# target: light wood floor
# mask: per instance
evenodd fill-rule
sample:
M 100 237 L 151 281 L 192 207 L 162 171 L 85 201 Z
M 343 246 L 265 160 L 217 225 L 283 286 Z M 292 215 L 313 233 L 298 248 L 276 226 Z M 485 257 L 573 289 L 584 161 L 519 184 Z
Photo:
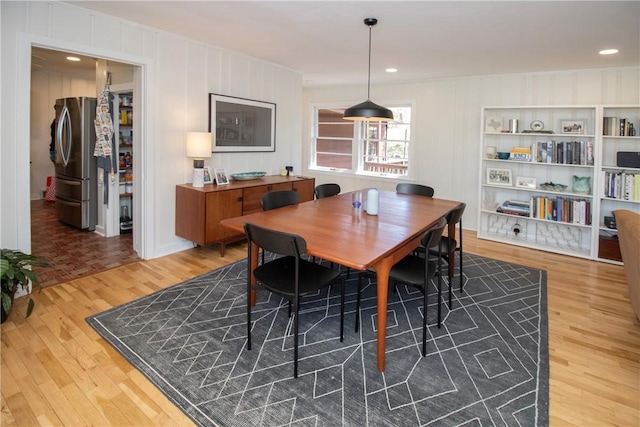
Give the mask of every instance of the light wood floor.
M 25 301 L 19 301 L 9 319 L 1 328 L 1 364 L 2 426 L 62 425 L 67 426 L 151 426 L 194 425 L 145 378 L 94 332 L 84 319 L 90 315 L 164 288 L 246 256 L 246 245 L 238 244 L 228 247 L 225 258 L 220 258 L 217 247 L 194 249 L 155 260 L 138 262 L 74 281 L 46 288 L 36 296 L 36 309 L 28 320 L 22 318 Z M 631 308 L 622 267 L 477 240 L 473 232 L 464 232 L 465 248 L 467 252 L 548 270 L 549 351 L 550 357 L 550 425 L 557 426 L 640 426 L 640 325 Z

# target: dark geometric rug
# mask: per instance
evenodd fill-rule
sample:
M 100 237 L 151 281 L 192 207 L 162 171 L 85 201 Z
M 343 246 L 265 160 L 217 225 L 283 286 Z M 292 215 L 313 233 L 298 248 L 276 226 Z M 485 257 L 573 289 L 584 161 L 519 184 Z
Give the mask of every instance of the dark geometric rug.
M 354 333 L 356 273 L 347 282 L 344 343 L 339 342 L 339 288 L 329 289 L 302 299 L 300 319 L 299 378 L 293 379 L 293 340 L 286 302 L 262 290 L 253 311 L 252 351 L 246 349 L 246 261 L 241 261 L 88 318 L 90 325 L 199 426 L 529 426 L 548 426 L 548 341 L 546 272 L 465 253 L 464 264 L 465 289 L 461 295 L 456 271 L 452 311 L 443 303 L 443 327 L 436 328 L 436 293 L 434 284 L 429 295 L 427 357 L 421 357 L 422 294 L 404 286 L 389 292 L 385 373 L 376 369 L 376 287 L 371 278 L 363 292 L 360 331 Z

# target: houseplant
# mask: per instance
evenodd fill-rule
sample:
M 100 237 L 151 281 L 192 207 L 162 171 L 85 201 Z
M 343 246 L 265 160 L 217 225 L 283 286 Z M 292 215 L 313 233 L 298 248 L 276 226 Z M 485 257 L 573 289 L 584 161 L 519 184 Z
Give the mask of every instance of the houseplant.
M 0 258 L 1 300 L 2 317 L 1 322 L 5 321 L 10 311 L 15 293 L 20 288 L 29 292 L 28 286 L 30 282 L 35 286 L 37 285 L 37 274 L 30 268 L 36 266 L 49 266 L 48 262 L 42 258 L 32 255 L 26 254 L 18 250 L 6 249 L 1 249 Z M 29 294 L 29 298 L 25 317 L 29 317 L 34 307 L 34 302 Z

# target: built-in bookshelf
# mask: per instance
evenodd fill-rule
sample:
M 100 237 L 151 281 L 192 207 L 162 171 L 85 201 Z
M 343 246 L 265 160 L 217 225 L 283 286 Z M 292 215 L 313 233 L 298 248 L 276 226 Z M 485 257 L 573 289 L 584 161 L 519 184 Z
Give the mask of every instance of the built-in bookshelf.
M 480 200 L 478 237 L 501 242 L 574 256 L 616 263 L 621 261 L 613 212 L 618 209 L 628 209 L 640 213 L 640 166 L 623 155 L 621 164 L 621 153 L 640 153 L 640 136 L 636 136 L 640 121 L 640 106 L 514 106 L 510 107 L 485 107 L 482 111 L 482 142 L 480 166 Z
M 483 109 L 482 154 L 480 184 L 480 204 L 478 236 L 481 238 L 585 258 L 593 258 L 594 233 L 592 221 L 595 205 L 593 189 L 596 177 L 595 168 L 599 139 L 596 135 L 598 114 L 596 106 L 540 106 L 518 107 L 488 107 Z M 508 177 L 501 181 L 495 179 L 496 174 Z M 512 206 L 521 206 L 514 210 Z
M 640 122 L 640 106 L 611 106 L 607 105 L 602 107 L 603 122 L 601 159 L 599 171 L 599 187 L 597 195 L 597 200 L 599 204 L 597 257 L 601 260 L 620 262 L 621 258 L 615 225 L 612 221 L 614 210 L 625 209 L 640 213 L 640 162 L 640 137 L 638 133 Z

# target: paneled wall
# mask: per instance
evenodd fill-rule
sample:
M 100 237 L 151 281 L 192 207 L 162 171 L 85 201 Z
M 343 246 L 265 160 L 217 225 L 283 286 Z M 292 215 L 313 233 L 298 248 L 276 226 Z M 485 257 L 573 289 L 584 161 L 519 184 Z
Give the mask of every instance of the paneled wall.
M 373 101 L 382 104 L 398 101 L 414 102 L 415 107 L 413 118 L 413 154 L 410 171 L 412 179 L 435 188 L 437 197 L 464 201 L 468 206 L 463 224 L 465 228 L 476 229 L 477 225 L 479 164 L 481 133 L 481 110 L 482 106 L 523 105 L 563 105 L 640 104 L 640 67 L 629 68 L 507 75 L 446 79 L 373 87 L 371 93 Z M 349 106 L 361 101 L 366 93 L 366 87 L 335 87 L 304 88 L 304 162 L 308 166 L 309 152 L 309 137 L 312 133 L 311 111 L 314 104 L 334 102 Z M 382 189 L 393 190 L 397 181 L 389 179 L 374 179 L 305 170 L 305 174 L 316 178 L 317 183 L 338 182 L 345 191 L 363 187 L 376 186 Z
M 141 114 L 140 141 L 135 168 L 141 172 L 134 185 L 139 214 L 133 221 L 140 221 L 134 229 L 134 247 L 143 258 L 153 258 L 192 247 L 191 243 L 175 236 L 175 185 L 191 181 L 192 160 L 185 156 L 185 140 L 187 131 L 203 131 L 208 129 L 208 93 L 218 93 L 277 103 L 276 153 L 231 153 L 217 154 L 205 163 L 212 167 L 223 167 L 230 173 L 261 170 L 276 174 L 285 165 L 293 165 L 299 172 L 302 164 L 300 145 L 301 126 L 302 76 L 298 72 L 253 58 L 216 48 L 214 41 L 209 45 L 105 15 L 98 14 L 61 2 L 0 2 L 2 123 L 0 143 L 1 217 L 0 246 L 30 251 L 30 231 L 29 204 L 31 189 L 29 140 L 30 136 L 29 108 L 30 80 L 30 45 L 73 52 L 134 65 L 140 67 L 140 83 L 137 91 L 136 102 Z

